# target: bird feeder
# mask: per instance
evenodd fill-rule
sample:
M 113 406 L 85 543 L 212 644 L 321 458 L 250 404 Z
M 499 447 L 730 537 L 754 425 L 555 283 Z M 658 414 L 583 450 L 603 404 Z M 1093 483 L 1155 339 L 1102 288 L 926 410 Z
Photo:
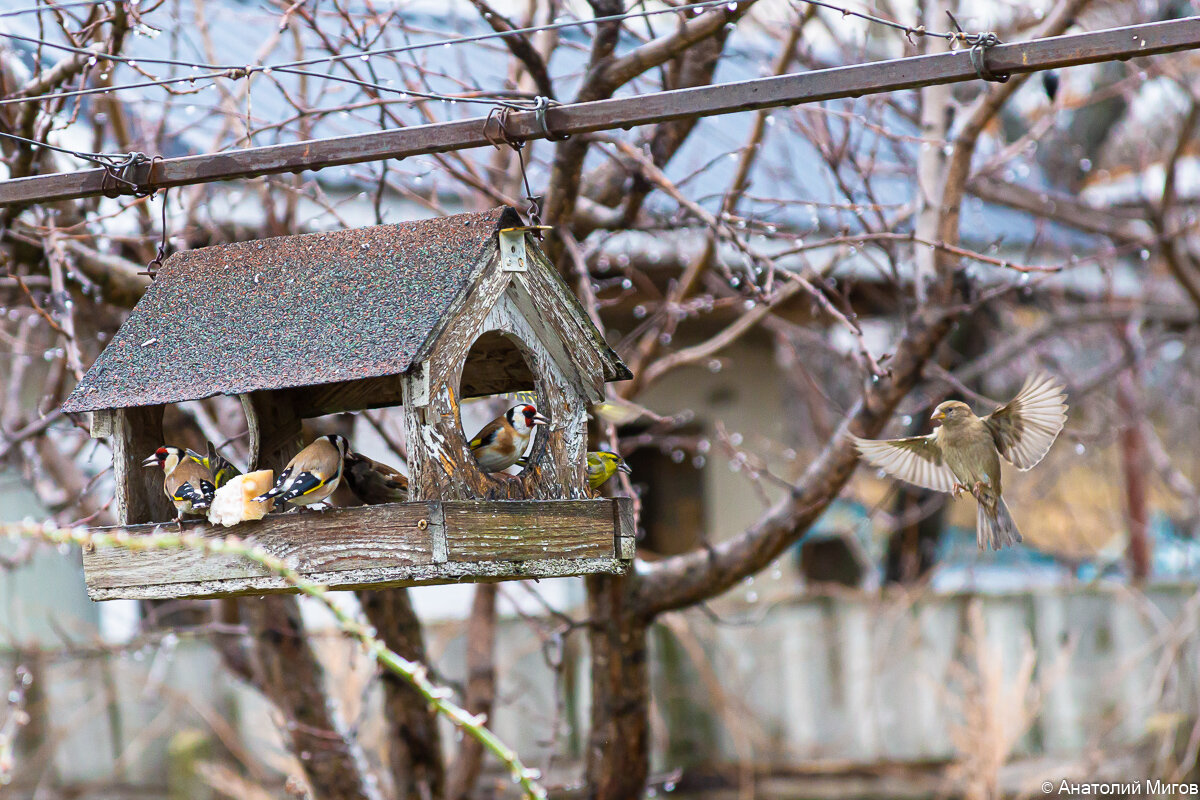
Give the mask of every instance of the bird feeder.
M 150 533 L 176 516 L 162 489 L 162 472 L 142 468 L 141 461 L 164 442 L 163 406 L 222 394 L 239 397 L 248 422 L 250 469 L 280 469 L 300 449 L 303 418 L 403 404 L 407 430 L 410 502 L 268 516 L 230 529 L 185 521 L 185 528 L 202 536 L 238 535 L 286 560 L 307 578 L 339 589 L 625 572 L 635 554 L 630 499 L 594 499 L 585 475 L 587 405 L 601 400 L 605 381 L 629 379 L 630 372 L 608 345 L 511 208 L 492 211 L 400 224 L 221 245 L 177 253 L 161 266 L 155 281 L 62 408 L 67 413 L 92 412 L 92 435 L 112 441 L 118 524 L 132 534 Z M 290 590 L 287 584 L 254 562 L 181 550 L 133 551 L 103 548 L 83 555 L 88 592 L 93 599 L 211 597 Z M 530 391 L 551 423 L 538 431 L 525 469 L 517 476 L 484 474 L 474 459 L 460 421 L 459 402 L 467 397 Z

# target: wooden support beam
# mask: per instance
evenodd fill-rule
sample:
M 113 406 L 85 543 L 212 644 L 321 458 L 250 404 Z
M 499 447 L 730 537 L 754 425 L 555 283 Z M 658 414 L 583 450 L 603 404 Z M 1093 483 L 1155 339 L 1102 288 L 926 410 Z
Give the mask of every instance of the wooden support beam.
M 116 518 L 121 524 L 130 525 L 155 521 L 174 520 L 176 512 L 163 490 L 163 473 L 161 469 L 143 467 L 141 462 L 164 444 L 162 423 L 164 407 L 160 405 L 112 410 L 111 436 L 114 464 Z
M 966 48 L 956 51 L 833 68 L 753 80 L 551 107 L 541 124 L 535 111 L 510 114 L 506 124 L 511 137 L 526 140 L 615 129 L 668 121 L 815 102 L 979 79 Z M 489 146 L 484 117 L 407 127 L 349 136 L 166 159 L 144 165 L 124 177 L 144 191 L 177 186 L 252 177 Z M 1200 18 L 1188 18 L 994 46 L 986 52 L 986 66 L 994 73 L 1023 73 L 1200 48 Z M 105 170 L 97 169 L 0 181 L 0 206 L 47 202 L 102 195 Z
M 273 469 L 277 476 L 290 459 L 303 448 L 301 421 L 295 410 L 291 393 L 282 391 L 261 391 L 240 397 L 247 418 L 250 444 L 249 470 Z
M 633 519 L 631 498 L 587 500 L 495 502 L 463 501 L 427 501 L 269 515 L 261 521 L 243 523 L 231 529 L 200 522 L 185 523 L 185 529 L 210 539 L 234 533 L 291 564 L 307 579 L 334 588 L 345 589 L 553 577 L 598 573 L 623 574 L 632 562 Z M 124 598 L 147 599 L 221 597 L 295 591 L 285 581 L 251 560 L 181 549 L 142 551 L 105 548 L 83 554 L 87 590 L 93 600 Z M 131 534 L 151 534 L 158 526 L 144 525 L 124 528 Z

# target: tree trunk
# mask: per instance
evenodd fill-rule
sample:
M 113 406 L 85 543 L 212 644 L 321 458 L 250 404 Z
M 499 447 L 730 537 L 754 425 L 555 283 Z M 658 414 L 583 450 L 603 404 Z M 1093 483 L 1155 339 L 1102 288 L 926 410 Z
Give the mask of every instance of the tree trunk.
M 395 789 L 395 797 L 401 800 L 429 800 L 442 797 L 445 778 L 440 736 L 434 711 L 412 686 L 390 671 L 384 671 L 382 675 L 385 715 L 389 729 L 389 765 Z M 365 615 L 388 647 L 410 661 L 428 663 L 420 622 L 415 613 L 407 589 L 397 589 L 358 592 L 358 596 Z
M 1149 540 L 1147 492 L 1148 462 L 1142 426 L 1144 418 L 1138 399 L 1134 376 L 1131 370 L 1127 370 L 1118 378 L 1117 393 L 1118 406 L 1124 422 L 1120 435 L 1120 447 L 1125 487 L 1127 524 L 1129 535 L 1127 554 L 1131 578 L 1138 583 L 1143 582 L 1149 577 L 1151 570 L 1151 544 Z
M 474 715 L 485 715 L 490 725 L 495 696 L 495 649 L 497 584 L 480 584 L 476 587 L 471 614 L 467 627 L 467 649 L 466 658 L 467 678 L 464 707 Z M 483 762 L 482 744 L 474 737 L 465 737 L 449 775 L 446 796 L 449 800 L 467 800 L 476 784 Z
M 355 738 L 345 728 L 345 721 L 337 718 L 336 707 L 326 694 L 324 670 L 312 649 L 302 622 L 297 599 L 292 596 L 270 595 L 259 599 L 241 601 L 241 615 L 257 645 L 252 653 L 252 668 L 255 684 L 284 716 L 283 734 L 292 752 L 301 760 L 314 800 L 377 800 L 381 795 L 367 780 L 367 762 Z
M 647 622 L 629 609 L 631 578 L 596 575 L 587 578 L 592 672 L 592 703 L 590 732 L 586 762 L 587 797 L 591 800 L 628 800 L 642 796 L 649 773 L 649 688 L 647 653 Z

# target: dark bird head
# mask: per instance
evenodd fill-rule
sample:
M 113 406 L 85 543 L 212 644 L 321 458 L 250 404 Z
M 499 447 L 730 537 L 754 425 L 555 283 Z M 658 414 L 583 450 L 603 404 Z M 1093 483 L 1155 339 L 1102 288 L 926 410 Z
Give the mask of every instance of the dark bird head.
M 350 452 L 348 440 L 343 436 L 336 434 L 331 434 L 323 437 L 333 444 L 338 451 L 341 457 L 345 459 L 348 452 Z
M 1060 79 L 1057 73 L 1053 70 L 1043 71 L 1041 76 L 1042 84 L 1044 90 L 1051 103 L 1055 100 L 1059 89 Z
M 163 446 L 158 448 L 155 452 L 142 461 L 142 467 L 161 467 L 165 472 L 170 473 L 176 468 L 184 456 L 184 450 L 178 447 L 172 446 Z
M 931 416 L 932 421 L 941 421 L 945 424 L 951 425 L 966 421 L 974 416 L 969 406 L 959 401 L 945 401 L 937 406 Z

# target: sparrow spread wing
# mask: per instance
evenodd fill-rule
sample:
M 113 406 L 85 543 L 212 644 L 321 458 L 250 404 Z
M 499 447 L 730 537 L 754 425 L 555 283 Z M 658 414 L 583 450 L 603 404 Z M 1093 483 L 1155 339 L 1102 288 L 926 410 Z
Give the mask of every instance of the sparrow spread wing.
M 873 465 L 895 477 L 918 486 L 937 491 L 950 492 L 957 480 L 945 462 L 934 433 L 929 435 L 889 440 L 872 440 L 852 437 L 861 454 Z
M 1045 374 L 1030 377 L 1014 399 L 982 419 L 993 435 L 999 453 L 1020 470 L 1028 470 L 1041 461 L 1061 431 L 1067 418 L 1064 387 Z

